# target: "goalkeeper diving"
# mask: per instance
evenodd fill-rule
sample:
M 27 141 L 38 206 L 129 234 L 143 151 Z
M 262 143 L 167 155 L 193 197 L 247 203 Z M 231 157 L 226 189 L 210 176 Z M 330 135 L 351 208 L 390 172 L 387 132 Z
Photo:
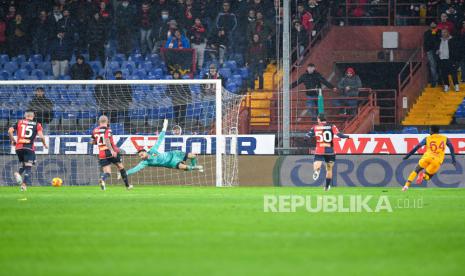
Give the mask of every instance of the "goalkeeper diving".
M 188 171 L 196 170 L 203 173 L 203 166 L 197 165 L 196 155 L 192 153 L 188 153 L 178 150 L 160 153 L 158 150 L 161 144 L 163 143 L 168 125 L 168 120 L 165 118 L 162 131 L 159 135 L 158 139 L 155 145 L 147 151 L 144 149 L 139 150 L 138 153 L 139 156 L 142 160 L 138 165 L 132 168 L 127 171 L 127 175 L 131 175 L 138 172 L 146 167 L 160 167 L 176 169 Z M 188 159 L 190 161 L 190 165 L 187 164 Z

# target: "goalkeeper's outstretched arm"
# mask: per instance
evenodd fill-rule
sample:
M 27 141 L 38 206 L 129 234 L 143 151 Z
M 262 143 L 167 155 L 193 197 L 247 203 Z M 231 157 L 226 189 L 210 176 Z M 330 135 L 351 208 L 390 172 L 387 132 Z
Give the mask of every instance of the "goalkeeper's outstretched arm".
M 146 167 L 147 167 L 147 162 L 145 161 L 141 161 L 138 165 L 128 170 L 127 173 L 128 176 L 134 174 L 138 172 Z
M 158 150 L 161 144 L 163 143 L 168 125 L 168 120 L 166 119 L 164 119 L 162 132 L 160 133 L 157 141 L 155 145 L 149 149 L 148 154 L 159 154 Z

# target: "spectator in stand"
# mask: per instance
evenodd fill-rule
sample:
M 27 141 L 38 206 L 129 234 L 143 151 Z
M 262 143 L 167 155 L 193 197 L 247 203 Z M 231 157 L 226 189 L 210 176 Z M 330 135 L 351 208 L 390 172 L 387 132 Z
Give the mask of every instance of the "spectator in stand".
M 359 89 L 362 88 L 362 83 L 358 75 L 355 74 L 355 70 L 349 66 L 346 70 L 345 76 L 339 81 L 338 86 L 344 96 L 349 98 L 358 97 L 359 95 Z M 358 99 L 346 99 L 341 101 L 337 101 L 338 105 L 346 107 L 343 111 L 343 114 L 355 115 L 357 110 L 358 104 Z
M 51 15 L 51 20 L 50 20 L 52 25 L 51 27 L 55 30 L 57 30 L 58 23 L 63 17 L 62 13 L 59 8 L 58 6 L 54 6 L 53 9 L 53 13 Z M 53 36 L 56 34 L 50 34 Z
M 104 20 L 101 17 L 99 12 L 96 12 L 93 17 L 88 26 L 87 33 L 87 40 L 89 47 L 89 57 L 91 61 L 100 60 L 103 66 L 106 60 L 105 57 L 105 45 L 107 41 L 107 31 Z
M 202 78 L 205 79 L 219 79 L 222 81 L 222 85 L 224 85 L 226 80 L 224 78 L 217 70 L 217 68 L 215 64 L 210 64 L 208 72 L 204 74 Z M 203 87 L 201 94 L 202 98 L 204 98 L 208 96 L 213 96 L 216 94 L 216 90 L 214 85 L 206 84 Z
M 442 31 L 442 30 L 446 29 L 448 30 L 448 34 L 450 34 L 454 33 L 455 28 L 454 23 L 449 20 L 447 15 L 446 13 L 442 13 L 440 18 L 440 22 L 438 24 L 438 29 Z
M 101 1 L 99 6 L 98 11 L 99 14 L 102 21 L 103 21 L 106 28 L 106 32 L 109 33 L 112 26 L 111 26 L 113 18 L 113 9 L 110 3 L 106 3 L 105 1 Z
M 436 52 L 440 40 L 440 36 L 439 31 L 435 22 L 431 22 L 429 31 L 428 29 L 424 34 L 423 47 L 427 55 L 429 65 L 430 73 L 430 82 L 432 87 L 436 86 L 438 82 L 437 57 Z
M 294 28 L 292 29 L 291 36 L 291 45 L 292 49 L 296 48 L 297 46 L 297 55 L 296 59 L 300 62 L 302 61 L 303 57 L 303 53 L 305 49 L 308 45 L 308 35 L 307 31 L 303 28 L 300 21 L 294 21 Z M 295 60 L 294 56 L 293 58 L 293 62 Z
M 34 96 L 28 106 L 28 110 L 34 111 L 35 115 L 35 120 L 40 123 L 44 126 L 52 121 L 54 116 L 53 109 L 54 105 L 52 101 L 45 96 L 45 91 L 43 87 L 37 87 L 34 93 Z
M 206 36 L 205 38 L 206 31 L 205 27 L 202 25 L 201 18 L 197 17 L 193 26 L 191 27 L 190 32 L 190 36 L 192 47 L 196 52 L 197 67 L 199 70 L 202 69 L 204 60 L 204 56 L 206 45 Z
M 437 52 L 439 59 L 439 69 L 441 76 L 441 80 L 444 86 L 444 92 L 449 92 L 449 76 L 451 74 L 454 85 L 456 93 L 460 91 L 457 74 L 457 65 L 460 60 L 460 51 L 463 51 L 460 47 L 460 43 L 458 39 L 450 35 L 448 29 L 443 29 L 441 32 L 441 39 L 438 45 Z
M 272 35 L 272 28 L 268 22 L 268 21 L 264 19 L 263 14 L 262 12 L 257 12 L 256 15 L 256 19 L 254 23 L 248 26 L 251 28 L 248 31 L 248 37 L 251 42 L 254 34 L 259 34 L 260 36 L 261 42 L 268 46 L 270 42 Z
M 218 30 L 222 29 L 227 34 L 228 38 L 228 43 L 233 43 L 233 35 L 235 30 L 237 26 L 237 19 L 235 14 L 230 12 L 230 2 L 226 1 L 223 4 L 223 11 L 219 13 L 216 19 L 216 29 Z M 228 44 L 227 46 L 232 46 Z
M 460 13 L 458 13 L 454 6 L 450 6 L 445 13 L 447 14 L 447 17 L 449 21 L 451 21 L 454 25 L 454 27 L 456 27 L 460 26 L 461 18 L 462 20 Z M 455 29 L 457 28 L 453 28 Z
M 299 77 L 299 79 L 293 83 L 292 82 L 291 88 L 297 87 L 303 83 L 305 87 L 306 91 L 307 99 L 306 104 L 309 111 L 312 117 L 316 116 L 318 105 L 317 96 L 318 98 L 318 89 L 322 88 L 322 84 L 336 92 L 338 90 L 334 86 L 323 77 L 320 73 L 316 71 L 316 66 L 312 63 L 308 64 L 306 73 Z
M 9 23 L 7 35 L 7 40 L 9 44 L 9 55 L 12 57 L 21 54 L 28 55 L 28 36 L 27 38 L 29 28 L 24 20 L 22 15 L 17 13 L 14 20 Z
M 94 72 L 89 64 L 85 62 L 85 58 L 82 56 L 78 56 L 76 60 L 76 63 L 72 65 L 70 71 L 70 75 L 72 80 L 91 80 Z
M 158 52 L 158 49 L 162 47 L 166 44 L 165 43 L 167 39 L 170 28 L 170 27 L 174 28 L 170 31 L 173 32 L 176 28 L 177 30 L 177 24 L 175 20 L 170 17 L 169 12 L 168 10 L 163 10 L 161 13 L 160 17 L 157 21 L 154 27 L 153 35 L 155 43 L 155 48 L 154 46 L 153 52 Z
M 195 19 L 199 16 L 199 10 L 197 5 L 194 5 L 193 0 L 185 0 L 185 5 L 181 7 L 181 14 L 180 19 L 182 27 L 188 30 L 194 23 Z
M 52 41 L 50 49 L 52 64 L 52 69 L 55 80 L 56 79 L 67 74 L 68 71 L 69 61 L 71 59 L 73 48 L 72 42 L 70 38 L 68 38 L 64 30 L 59 30 L 57 35 Z
M 123 0 L 120 5 L 116 8 L 115 19 L 115 25 L 117 33 L 118 48 L 118 52 L 126 55 L 127 57 L 131 53 L 132 49 L 134 24 L 135 20 L 135 11 L 132 5 L 130 5 L 129 0 Z
M 262 0 L 251 0 L 253 1 L 249 1 L 249 10 L 251 9 L 257 12 L 260 12 L 265 13 L 266 11 L 264 4 Z
M 180 30 L 175 30 L 174 33 L 174 35 L 171 35 L 168 39 L 165 45 L 165 48 L 180 49 L 186 48 L 190 48 L 190 44 L 188 39 L 182 34 Z
M 47 12 L 42 10 L 39 14 L 39 16 L 36 22 L 32 27 L 32 38 L 33 52 L 36 54 L 40 54 L 44 57 L 48 54 L 49 41 L 51 37 L 51 33 L 52 32 L 50 23 L 48 19 Z
M 88 40 L 87 36 L 88 26 L 93 16 L 95 9 L 93 3 L 85 1 L 78 2 L 71 2 L 75 4 L 69 6 L 69 9 L 72 15 L 75 15 L 75 22 L 77 39 L 76 43 L 77 49 L 77 53 L 81 53 L 86 51 L 88 44 Z
M 15 19 L 16 15 L 16 7 L 14 5 L 10 5 L 8 9 L 8 13 L 6 14 L 5 18 L 7 22 L 9 21 L 13 21 Z
M 188 85 L 168 85 L 167 95 L 171 100 L 173 106 L 174 120 L 174 124 L 182 127 L 183 129 L 185 126 L 185 122 L 186 116 L 187 106 L 191 101 L 191 93 L 190 89 Z M 172 74 L 173 80 L 178 80 L 182 79 L 181 73 L 176 69 Z
M 307 11 L 311 14 L 313 18 L 320 18 L 321 13 L 319 4 L 317 0 L 308 0 L 308 5 Z
M 74 20 L 70 15 L 70 13 L 68 9 L 64 9 L 63 12 L 63 16 L 57 23 L 57 29 L 60 29 L 65 31 L 66 35 L 74 40 L 74 36 L 76 31 L 76 26 Z
M 6 52 L 6 35 L 7 27 L 6 22 L 2 19 L 4 18 L 0 18 L 0 53 L 2 54 Z
M 140 12 L 138 17 L 139 19 L 140 44 L 141 52 L 144 55 L 151 52 L 153 48 L 153 42 L 152 35 L 153 27 L 155 19 L 151 10 L 150 9 L 150 3 L 146 2 L 142 4 Z
M 215 60 L 219 60 L 219 64 L 223 64 L 227 49 L 228 49 L 229 41 L 224 29 L 219 29 L 217 33 L 212 36 L 208 41 L 208 42 L 209 51 L 211 59 Z
M 297 14 L 294 16 L 296 20 L 299 20 L 304 28 L 308 33 L 311 33 L 313 29 L 313 17 L 311 13 L 306 10 L 305 11 L 305 7 L 303 3 L 299 3 L 297 7 Z
M 251 74 L 249 82 L 249 86 L 252 91 L 255 90 L 255 81 L 258 77 L 259 83 L 259 90 L 263 90 L 263 81 L 264 83 L 263 75 L 265 68 L 266 49 L 260 39 L 260 37 L 258 34 L 254 34 L 253 37 L 251 44 L 250 42 L 247 58 L 247 62 L 246 66 L 248 66 Z

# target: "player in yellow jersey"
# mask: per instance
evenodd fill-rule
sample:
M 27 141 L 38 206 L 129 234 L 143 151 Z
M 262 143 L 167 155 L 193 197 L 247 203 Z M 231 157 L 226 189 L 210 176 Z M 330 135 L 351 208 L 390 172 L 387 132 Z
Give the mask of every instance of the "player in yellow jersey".
M 416 183 L 421 184 L 423 180 L 428 181 L 432 176 L 438 172 L 444 160 L 445 152 L 446 145 L 450 150 L 452 161 L 452 163 L 455 167 L 456 161 L 453 146 L 447 137 L 443 135 L 439 134 L 439 126 L 431 126 L 431 135 L 425 138 L 406 155 L 403 159 L 405 160 L 407 159 L 423 146 L 426 146 L 426 150 L 415 169 L 410 174 L 407 181 L 403 187 L 402 191 L 406 191 L 409 187 L 411 183 L 415 178 L 418 175 Z

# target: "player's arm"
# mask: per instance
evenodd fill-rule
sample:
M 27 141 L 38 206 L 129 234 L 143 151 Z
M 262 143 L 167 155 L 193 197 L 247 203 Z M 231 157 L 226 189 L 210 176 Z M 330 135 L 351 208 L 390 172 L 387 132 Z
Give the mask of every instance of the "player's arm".
M 310 139 L 314 137 L 315 137 L 315 132 L 313 126 L 308 133 L 306 133 L 305 137 Z
M 147 167 L 147 162 L 145 161 L 141 161 L 138 165 L 128 170 L 127 173 L 128 176 L 134 174 L 138 172 L 146 167 Z
M 148 154 L 159 154 L 158 149 L 164 140 L 166 132 L 168 125 L 168 121 L 169 120 L 165 119 L 163 124 L 163 128 L 161 133 L 159 134 L 158 139 L 155 145 L 149 149 Z
M 455 151 L 453 146 L 449 139 L 448 138 L 446 144 L 450 151 L 451 156 L 452 160 L 452 164 L 455 166 L 456 164 Z
M 409 158 L 412 155 L 418 150 L 422 147 L 426 145 L 426 138 L 425 138 L 418 144 L 408 153 L 407 154 L 403 159 L 405 160 Z
M 114 149 L 111 142 L 110 137 L 111 133 L 109 128 L 107 128 L 104 135 L 104 142 L 106 146 L 110 151 L 112 156 L 115 157 L 117 156 L 117 154 Z
M 44 148 L 48 149 L 48 145 L 47 145 L 45 137 L 42 130 L 39 130 L 37 134 L 41 140 Z
M 10 143 L 14 146 L 16 145 L 16 141 L 14 137 L 14 131 L 15 131 L 14 127 L 10 127 L 8 131 L 8 135 L 10 140 Z
M 340 138 L 346 139 L 350 139 L 350 136 L 345 134 L 341 132 L 337 133 L 336 136 L 338 136 Z

